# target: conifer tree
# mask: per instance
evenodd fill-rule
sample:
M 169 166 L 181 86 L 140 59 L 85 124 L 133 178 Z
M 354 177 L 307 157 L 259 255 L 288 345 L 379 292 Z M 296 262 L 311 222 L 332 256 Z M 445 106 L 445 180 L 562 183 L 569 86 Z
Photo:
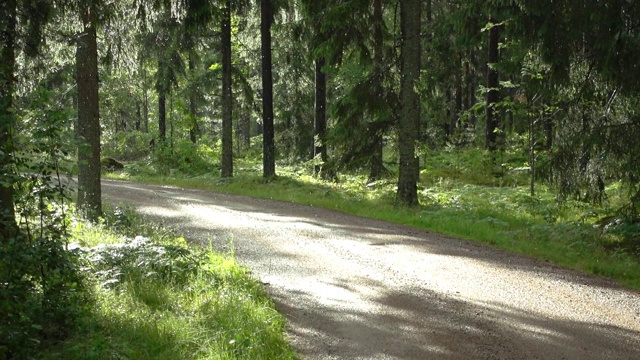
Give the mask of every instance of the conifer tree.
M 273 99 L 272 55 L 271 42 L 271 25 L 273 21 L 273 5 L 271 0 L 261 0 L 260 4 L 261 16 L 261 42 L 262 64 L 262 78 L 263 118 L 263 176 L 267 179 L 276 175 L 275 168 L 275 149 Z
M 14 78 L 16 55 L 17 17 L 17 0 L 7 0 L 0 3 L 0 11 L 3 15 L 0 19 L 0 180 L 0 232 L 7 241 L 16 233 L 17 227 L 14 208 L 14 194 L 13 190 L 14 176 L 12 153 L 13 153 L 11 136 L 14 126 L 14 119 L 13 98 L 15 89 Z
M 231 31 L 231 0 L 224 0 L 224 5 L 222 11 L 221 28 L 222 42 L 221 40 L 222 60 L 222 143 L 221 166 L 221 177 L 233 177 L 233 142 L 232 115 L 233 99 L 232 90 Z
M 397 204 L 411 206 L 418 204 L 417 191 L 417 183 L 419 179 L 419 162 L 416 156 L 416 148 L 420 126 L 420 98 L 417 92 L 416 87 L 420 78 L 421 50 L 420 39 L 421 15 L 421 0 L 400 0 L 401 16 L 401 87 L 400 91 L 401 113 L 398 129 L 398 136 L 400 159 L 397 195 Z
M 78 37 L 76 49 L 76 78 L 78 94 L 78 117 L 77 134 L 81 143 L 78 153 L 78 186 L 77 207 L 78 211 L 91 220 L 97 220 L 102 211 L 100 176 L 101 172 L 100 157 L 100 124 L 99 101 L 97 33 L 98 7 L 93 3 L 81 2 L 78 7 L 79 14 L 83 31 Z

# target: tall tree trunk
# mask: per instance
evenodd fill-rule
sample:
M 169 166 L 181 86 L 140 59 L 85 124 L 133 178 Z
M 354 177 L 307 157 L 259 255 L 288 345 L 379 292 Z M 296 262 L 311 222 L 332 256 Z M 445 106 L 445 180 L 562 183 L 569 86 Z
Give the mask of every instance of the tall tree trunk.
M 476 74 L 472 70 L 478 69 L 477 59 L 475 53 L 472 48 L 469 52 L 469 63 L 470 67 L 469 76 L 468 89 L 468 93 L 470 104 L 470 108 L 476 104 L 477 100 L 476 94 L 477 84 L 477 79 Z M 475 132 L 477 125 L 477 117 L 474 111 L 470 116 L 468 122 L 468 127 L 469 131 Z
M 149 132 L 149 102 L 147 76 L 147 72 L 145 67 L 145 63 L 141 55 L 140 60 L 140 68 L 142 73 L 143 81 L 142 86 L 143 84 L 143 97 L 142 116 L 144 132 L 147 133 Z
M 223 18 L 221 23 L 222 43 L 222 143 L 221 166 L 221 176 L 225 178 L 233 176 L 233 139 L 232 116 L 232 108 L 233 104 L 232 91 L 231 32 L 231 15 L 230 0 L 225 0 L 225 5 L 223 11 Z
M 491 151 L 498 150 L 500 138 L 499 134 L 501 126 L 501 122 L 500 117 L 496 108 L 496 104 L 500 101 L 499 82 L 499 72 L 492 66 L 498 63 L 499 59 L 499 40 L 500 28 L 494 18 L 490 16 L 489 23 L 494 24 L 489 31 L 488 50 L 487 85 L 488 90 L 486 100 L 486 123 L 485 148 Z
M 191 122 L 189 133 L 191 142 L 195 144 L 199 135 L 199 127 L 197 119 L 197 98 L 196 87 L 192 79 L 192 84 L 190 84 L 189 95 L 189 114 Z M 188 62 L 189 72 L 193 79 L 195 71 L 195 56 L 192 49 L 189 53 L 189 58 Z
M 263 176 L 267 178 L 275 176 L 275 142 L 273 103 L 272 55 L 271 50 L 271 44 L 272 0 L 261 0 L 261 41 L 262 63 L 263 108 Z
M 136 118 L 134 126 L 136 131 L 140 131 L 141 129 L 142 120 L 141 107 L 141 101 L 138 99 L 135 100 L 136 106 Z
M 315 145 L 314 154 L 314 158 L 317 158 L 319 154 L 324 165 L 328 160 L 325 142 L 327 123 L 326 114 L 327 98 L 327 82 L 326 75 L 323 70 L 325 63 L 325 59 L 322 57 L 315 60 L 315 105 L 314 128 Z M 321 165 L 316 165 L 314 169 L 314 173 L 316 176 L 321 172 Z
M 471 59 L 469 58 L 464 60 L 463 67 L 463 80 L 464 86 L 462 103 L 463 111 L 469 111 L 476 99 L 473 99 L 472 80 L 473 75 L 471 73 Z M 464 133 L 463 133 L 461 145 L 467 145 L 468 141 L 467 137 L 469 132 L 473 131 L 473 125 L 470 116 L 468 116 L 464 124 L 460 124 L 464 126 Z
M 401 34 L 402 38 L 401 49 L 401 87 L 400 91 L 401 103 L 401 113 L 398 130 L 398 137 L 400 158 L 397 194 L 397 203 L 401 205 L 413 206 L 418 204 L 417 191 L 417 183 L 419 179 L 419 160 L 416 156 L 415 148 L 420 130 L 420 99 L 415 87 L 420 78 L 421 50 L 420 38 L 421 0 L 400 0 L 401 16 Z
M 374 87 L 375 96 L 380 97 L 380 100 L 383 101 L 383 90 L 382 86 L 383 72 L 383 53 L 384 49 L 383 38 L 383 27 L 382 0 L 373 0 L 373 18 L 372 18 L 374 29 L 374 64 L 375 70 L 373 89 Z M 380 179 L 384 170 L 383 161 L 383 143 L 382 132 L 376 127 L 371 131 L 372 151 L 370 161 L 370 170 L 368 179 L 369 183 Z M 380 114 L 376 114 L 376 122 L 381 123 L 387 119 L 382 119 Z
M 158 89 L 158 119 L 159 139 L 161 143 L 164 143 L 166 139 L 166 89 L 164 85 L 161 85 Z
M 246 108 L 243 112 L 239 118 L 239 126 L 240 144 L 242 150 L 246 150 L 250 148 L 251 141 L 250 136 L 251 138 L 251 125 L 250 112 L 249 114 L 250 109 Z
M 101 190 L 100 177 L 101 173 L 100 156 L 99 93 L 97 51 L 97 40 L 95 24 L 96 16 L 88 5 L 80 7 L 80 15 L 84 30 L 78 40 L 76 52 L 76 69 L 78 100 L 78 118 L 77 135 L 81 142 L 78 154 L 78 186 L 77 209 L 89 219 L 95 222 L 102 213 L 101 200 Z
M 0 234 L 5 235 L 1 238 L 7 241 L 18 233 L 14 207 L 13 184 L 14 180 L 10 178 L 15 175 L 12 164 L 13 160 L 12 156 L 13 152 L 11 137 L 14 124 L 13 97 L 15 86 L 14 81 L 15 61 L 17 4 L 17 0 L 5 0 L 0 7 L 0 14 L 4 14 L 0 21 L 0 175 L 4 184 L 0 185 Z
M 545 146 L 546 150 L 551 150 L 553 146 L 553 117 L 549 115 L 546 115 L 544 121 L 544 126 L 546 138 Z
M 456 59 L 456 65 L 454 74 L 455 78 L 455 85 L 454 110 L 452 116 L 450 120 L 450 124 L 451 136 L 455 135 L 457 129 L 459 124 L 459 120 L 461 116 L 462 112 L 463 102 L 463 68 L 462 55 L 458 51 Z

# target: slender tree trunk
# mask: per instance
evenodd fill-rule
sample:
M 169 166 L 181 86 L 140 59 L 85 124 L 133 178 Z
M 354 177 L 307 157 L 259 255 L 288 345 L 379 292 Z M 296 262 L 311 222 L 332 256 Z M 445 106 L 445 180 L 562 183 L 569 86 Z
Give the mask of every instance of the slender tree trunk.
M 226 178 L 233 176 L 233 139 L 232 116 L 233 99 L 232 96 L 231 41 L 231 15 L 230 0 L 225 0 L 225 5 L 223 11 L 223 18 L 221 23 L 222 43 L 222 143 L 221 166 L 221 177 Z
M 143 81 L 143 97 L 142 116 L 144 132 L 147 133 L 149 132 L 149 99 L 148 92 L 147 73 L 144 62 L 141 55 L 140 64 L 140 68 L 142 73 Z
M 471 53 L 468 53 L 469 58 L 464 61 L 463 68 L 464 93 L 463 100 L 463 111 L 469 111 L 475 102 L 474 92 L 473 87 L 473 75 L 471 71 Z M 468 137 L 471 132 L 474 131 L 475 126 L 474 121 L 474 114 L 469 114 L 464 124 L 460 124 L 464 126 L 464 130 L 461 145 L 466 146 L 470 141 Z
M 458 127 L 459 120 L 462 113 L 463 101 L 463 70 L 462 57 L 459 52 L 457 55 L 457 62 L 456 71 L 454 72 L 455 80 L 455 85 L 454 110 L 451 119 L 450 127 L 452 136 L 456 134 L 456 130 Z
M 496 108 L 496 104 L 500 101 L 499 82 L 499 73 L 492 65 L 497 64 L 499 60 L 499 26 L 495 25 L 489 30 L 488 51 L 487 86 L 488 90 L 486 100 L 486 123 L 485 148 L 492 152 L 498 149 L 500 137 L 499 134 L 501 126 L 501 122 L 500 117 Z M 492 24 L 496 24 L 496 20 L 491 16 L 488 21 Z
M 191 142 L 195 144 L 199 136 L 199 127 L 197 119 L 197 99 L 196 86 L 192 83 L 189 90 L 189 113 L 191 124 L 189 131 L 190 138 Z M 190 51 L 188 64 L 189 68 L 189 72 L 193 78 L 195 71 L 195 56 L 193 52 L 194 51 Z
M 14 81 L 17 14 L 17 0 L 5 0 L 0 7 L 0 14 L 5 14 L 0 19 L 0 175 L 4 184 L 0 186 L 0 234 L 5 235 L 0 237 L 4 241 L 8 241 L 17 234 L 17 226 L 14 207 L 13 184 L 14 180 L 10 178 L 15 175 L 12 156 L 13 152 L 11 137 L 14 124 L 13 97 L 15 86 Z
M 246 150 L 250 148 L 251 142 L 251 122 L 249 113 L 250 109 L 248 108 L 243 111 L 243 112 L 239 119 L 239 129 L 241 149 Z
M 415 87 L 420 78 L 421 50 L 420 36 L 421 6 L 421 0 L 400 0 L 401 16 L 401 33 L 402 37 L 401 50 L 401 113 L 398 131 L 398 136 L 400 159 L 397 195 L 397 204 L 411 206 L 418 204 L 417 191 L 417 183 L 419 179 L 419 160 L 416 156 L 415 148 L 420 130 L 420 99 Z
M 373 89 L 374 87 L 375 96 L 380 98 L 383 102 L 383 89 L 382 85 L 383 73 L 383 52 L 384 50 L 383 27 L 382 0 L 373 0 L 373 8 L 374 44 L 374 64 L 375 70 Z M 383 159 L 383 140 L 381 131 L 374 127 L 371 132 L 372 150 L 370 161 L 370 170 L 368 179 L 369 183 L 380 179 L 384 170 Z M 376 114 L 376 120 L 379 124 L 387 119 L 381 119 L 382 115 Z
M 315 60 L 315 110 L 314 133 L 315 141 L 314 158 L 317 158 L 319 154 L 323 164 L 328 161 L 327 152 L 325 142 L 327 123 L 326 117 L 327 95 L 327 82 L 326 75 L 323 70 L 325 63 L 325 59 L 321 57 Z M 321 165 L 316 165 L 314 169 L 314 173 L 317 177 L 321 170 Z
M 477 60 L 474 51 L 470 49 L 469 54 L 469 63 L 470 67 L 468 87 L 468 93 L 470 103 L 470 107 L 475 105 L 477 101 L 476 93 L 477 85 L 477 79 L 476 74 L 472 71 L 478 68 Z M 475 113 L 472 113 L 469 118 L 468 125 L 469 131 L 475 131 L 477 124 L 477 117 Z
M 471 107 L 471 96 L 472 96 L 470 88 L 471 88 L 471 82 L 470 61 L 466 59 L 463 63 L 463 76 L 464 88 L 463 92 L 462 103 L 463 111 L 468 111 Z
M 261 41 L 262 63 L 263 106 L 263 177 L 268 178 L 275 176 L 275 143 L 273 103 L 272 55 L 271 50 L 271 25 L 272 19 L 271 8 L 272 4 L 271 0 L 261 0 Z
M 546 137 L 546 142 L 545 144 L 546 150 L 551 150 L 553 146 L 553 121 L 552 116 L 547 115 L 544 120 L 544 126 Z
M 136 105 L 136 120 L 134 125 L 136 131 L 140 131 L 141 129 L 142 119 L 141 108 L 141 104 L 140 100 L 136 99 L 135 101 Z
M 581 152 L 579 160 L 579 170 L 581 178 L 585 178 L 590 160 L 591 160 L 591 154 L 590 147 L 588 141 L 590 130 L 590 118 L 584 109 L 583 111 L 582 118 L 581 131 L 582 139 Z
M 170 134 L 170 144 L 171 154 L 173 154 L 174 148 L 174 138 L 173 109 L 174 111 L 173 104 L 173 96 L 170 92 L 169 95 L 169 110 L 168 115 Z
M 535 196 L 535 180 L 536 164 L 535 147 L 536 143 L 535 130 L 536 132 L 535 125 L 535 120 L 534 115 L 530 114 L 528 115 L 529 125 L 529 152 L 530 174 L 530 196 L 533 197 Z
M 78 100 L 78 120 L 77 135 L 81 142 L 78 154 L 78 187 L 77 206 L 78 210 L 91 220 L 96 221 L 102 212 L 101 201 L 101 191 L 100 176 L 101 172 L 100 159 L 100 139 L 98 65 L 97 58 L 97 38 L 95 24 L 95 15 L 86 4 L 79 10 L 84 29 L 78 40 L 76 55 L 76 69 Z
M 161 85 L 158 89 L 158 119 L 159 139 L 161 143 L 164 143 L 166 139 L 166 90 L 164 85 Z

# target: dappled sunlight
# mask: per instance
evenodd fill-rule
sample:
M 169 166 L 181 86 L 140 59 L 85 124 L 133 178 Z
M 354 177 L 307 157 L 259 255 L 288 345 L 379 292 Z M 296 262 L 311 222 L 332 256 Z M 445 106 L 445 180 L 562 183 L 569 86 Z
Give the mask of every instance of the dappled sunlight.
M 294 345 L 306 358 L 320 358 L 340 350 L 341 356 L 366 359 L 413 359 L 415 354 L 423 354 L 424 358 L 459 359 L 459 354 L 473 354 L 472 358 L 513 358 L 514 354 L 524 354 L 530 358 L 559 358 L 574 359 L 593 358 L 594 354 L 623 359 L 629 351 L 640 353 L 640 302 L 636 293 L 621 289 L 605 281 L 553 266 L 541 261 L 403 226 L 355 217 L 338 212 L 291 204 L 189 190 L 147 186 L 145 190 L 122 196 L 136 202 L 143 213 L 176 227 L 190 239 L 231 253 L 262 282 L 290 323 L 289 332 Z M 626 344 L 622 351 L 619 342 Z

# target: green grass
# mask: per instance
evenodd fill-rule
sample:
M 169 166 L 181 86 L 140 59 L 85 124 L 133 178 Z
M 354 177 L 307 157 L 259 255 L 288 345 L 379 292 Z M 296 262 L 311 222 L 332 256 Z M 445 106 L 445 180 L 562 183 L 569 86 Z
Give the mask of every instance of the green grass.
M 419 191 L 420 207 L 410 209 L 394 207 L 395 178 L 391 177 L 372 184 L 367 183 L 366 176 L 358 174 L 341 174 L 339 183 L 325 182 L 313 177 L 311 164 L 290 166 L 280 164 L 277 168 L 278 177 L 274 179 L 262 179 L 260 162 L 237 158 L 235 173 L 233 179 L 220 179 L 217 169 L 207 173 L 186 175 L 176 171 L 162 174 L 140 164 L 128 165 L 124 172 L 108 176 L 114 178 L 208 190 L 297 203 L 332 209 L 348 213 L 412 226 L 455 237 L 467 239 L 538 258 L 568 267 L 608 277 L 627 287 L 640 289 L 640 246 L 614 232 L 604 233 L 594 227 L 594 222 L 611 212 L 610 207 L 616 206 L 623 193 L 614 183 L 609 190 L 609 203 L 599 207 L 576 201 L 557 202 L 554 192 L 541 184 L 536 184 L 536 197 L 529 196 L 528 173 L 510 170 L 524 165 L 525 157 L 507 153 L 499 160 L 506 162 L 497 169 L 487 166 L 487 154 L 476 149 L 428 154 L 424 162 Z
M 232 256 L 222 256 L 211 249 L 187 245 L 184 239 L 175 237 L 170 230 L 149 224 L 129 211 L 116 210 L 109 213 L 103 224 L 94 225 L 78 222 L 74 223 L 73 236 L 82 247 L 87 263 L 86 268 L 91 286 L 92 303 L 86 315 L 81 319 L 79 328 L 65 341 L 38 354 L 35 358 L 44 359 L 261 359 L 267 358 L 293 359 L 297 357 L 286 342 L 284 335 L 285 319 L 276 312 L 261 285 L 236 263 Z M 146 235 L 150 238 L 125 239 L 124 234 Z

